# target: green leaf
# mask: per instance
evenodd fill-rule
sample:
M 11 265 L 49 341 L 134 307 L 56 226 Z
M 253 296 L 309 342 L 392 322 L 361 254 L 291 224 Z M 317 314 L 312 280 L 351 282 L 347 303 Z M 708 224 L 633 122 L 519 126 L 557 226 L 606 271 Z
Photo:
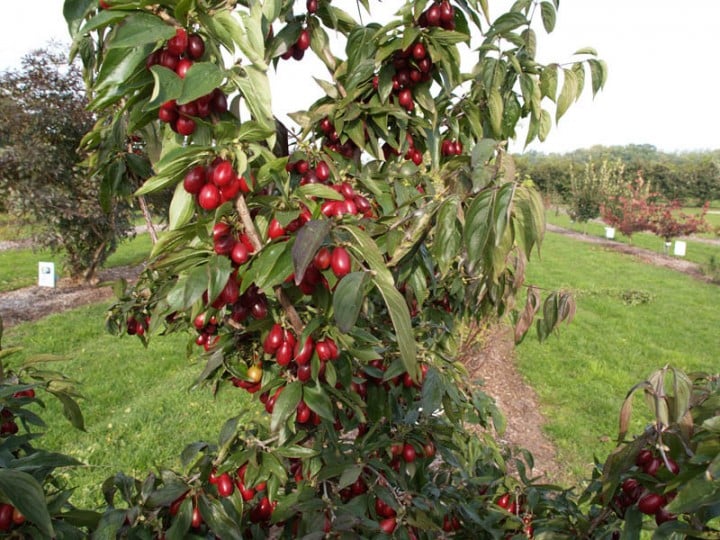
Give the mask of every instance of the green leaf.
M 176 32 L 175 28 L 167 24 L 160 18 L 145 12 L 137 12 L 128 16 L 125 21 L 117 30 L 115 34 L 107 44 L 108 49 L 136 47 L 148 43 L 155 43 L 167 40 L 174 36 Z
M 284 425 L 288 418 L 295 412 L 303 394 L 302 383 L 298 381 L 294 381 L 287 385 L 278 397 L 274 407 L 270 424 L 270 430 L 275 433 L 280 427 Z
M 577 83 L 576 74 L 570 69 L 563 69 L 564 77 L 563 86 L 557 101 L 556 118 L 556 123 L 568 109 L 577 96 Z
M 329 220 L 311 220 L 304 225 L 297 233 L 295 242 L 291 251 L 296 285 L 300 284 L 309 265 L 328 234 L 331 226 Z
M 24 472 L 0 467 L 0 490 L 11 504 L 24 514 L 28 521 L 34 524 L 46 537 L 54 537 L 55 535 L 42 487 L 34 477 Z
M 245 99 L 245 102 L 253 117 L 264 129 L 275 132 L 275 122 L 271 105 L 271 94 L 269 81 L 265 72 L 254 66 L 250 65 L 244 67 L 244 73 L 234 79 Z M 272 145 L 274 144 L 274 139 L 268 142 Z
M 229 258 L 225 256 L 221 256 L 214 254 L 210 258 L 208 264 L 204 267 L 206 272 L 208 293 L 208 298 L 211 303 L 220 295 L 228 281 L 233 270 L 231 262 Z
M 556 101 L 558 78 L 558 64 L 549 64 L 543 68 L 540 77 L 540 89 L 543 97 L 547 97 L 554 102 Z
M 543 25 L 547 33 L 551 33 L 554 29 L 556 22 L 556 11 L 554 6 L 551 2 L 547 1 L 543 1 L 541 4 L 541 13 Z
M 177 99 L 177 103 L 180 105 L 188 103 L 198 98 L 209 94 L 216 88 L 221 86 L 225 78 L 225 72 L 218 66 L 214 63 L 208 62 L 196 62 L 187 71 L 184 79 L 182 79 L 182 91 L 180 95 Z
M 334 421 L 334 416 L 332 403 L 329 397 L 319 384 L 317 385 L 305 385 L 303 388 L 303 401 L 307 404 L 309 408 L 323 418 L 330 421 Z
M 607 78 L 607 66 L 604 61 L 595 59 L 588 59 L 588 63 L 590 67 L 593 96 L 604 86 Z
M 358 255 L 366 261 L 374 274 L 372 280 L 380 292 L 388 308 L 397 337 L 400 355 L 405 368 L 414 377 L 417 373 L 416 344 L 414 338 L 408 307 L 404 299 L 395 286 L 394 280 L 375 242 L 365 232 L 354 226 L 343 226 L 355 239 L 355 243 L 351 247 Z
M 471 268 L 476 268 L 483 258 L 492 230 L 492 212 L 494 200 L 494 190 L 485 190 L 475 197 L 475 199 L 471 202 L 466 214 L 466 220 L 463 235 L 465 245 L 467 252 L 468 261 Z
M 266 290 L 285 281 L 293 273 L 292 249 L 293 241 L 288 241 L 277 244 L 273 244 L 263 249 L 258 259 L 262 259 L 263 265 L 263 273 L 259 275 L 255 278 L 256 285 L 261 289 Z
M 146 106 L 148 110 L 158 107 L 164 103 L 171 100 L 176 99 L 182 94 L 183 86 L 183 80 L 174 71 L 159 65 L 151 66 L 151 72 L 155 82 L 151 96 Z
M 270 137 L 275 134 L 275 129 L 270 129 L 254 121 L 247 121 L 242 123 L 236 137 L 238 140 L 246 142 L 260 142 Z
M 176 187 L 175 192 L 171 201 L 169 211 L 169 230 L 175 230 L 188 223 L 194 214 L 195 208 L 195 201 L 194 196 L 186 191 L 182 183 L 178 183 Z
M 504 34 L 520 26 L 528 24 L 528 20 L 522 13 L 516 12 L 508 12 L 497 18 L 493 23 L 486 36 L 486 40 L 488 40 L 499 34 Z
M 459 200 L 455 197 L 451 197 L 443 203 L 439 210 L 436 223 L 435 232 L 435 237 L 430 249 L 433 258 L 437 263 L 442 276 L 449 270 L 452 261 L 458 256 L 461 243 L 461 234 L 459 224 L 457 217 Z
M 48 390 L 63 404 L 63 414 L 70 422 L 74 427 L 82 431 L 85 431 L 84 424 L 84 419 L 80 408 L 75 400 L 67 394 L 63 392 L 55 392 L 49 389 Z
M 502 98 L 498 89 L 492 88 L 488 97 L 488 102 L 487 104 L 490 118 L 490 122 L 494 137 L 501 137 L 501 132 L 503 116 L 503 103 Z
M 369 281 L 369 275 L 365 272 L 353 272 L 342 278 L 338 283 L 333 296 L 333 310 L 336 323 L 341 332 L 348 333 L 354 327 L 360 312 L 363 300 L 366 294 L 366 287 Z
M 333 200 L 340 201 L 344 200 L 344 196 L 337 191 L 323 184 L 308 184 L 298 187 L 297 193 L 305 197 L 317 197 L 329 200 Z
M 363 464 L 359 464 L 348 467 L 344 469 L 340 477 L 337 488 L 342 489 L 351 485 L 356 482 L 363 470 L 364 466 Z
M 429 415 L 433 414 L 436 410 L 440 409 L 442 405 L 442 400 L 444 393 L 444 384 L 437 369 L 432 368 L 428 372 L 423 382 L 421 403 L 424 414 Z

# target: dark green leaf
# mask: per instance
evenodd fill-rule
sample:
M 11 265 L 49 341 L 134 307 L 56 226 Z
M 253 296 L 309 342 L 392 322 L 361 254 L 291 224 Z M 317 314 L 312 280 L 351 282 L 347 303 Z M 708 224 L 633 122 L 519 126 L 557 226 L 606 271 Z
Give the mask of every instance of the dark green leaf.
M 148 43 L 154 43 L 166 41 L 170 38 L 174 36 L 176 32 L 174 27 L 164 22 L 161 18 L 146 12 L 137 12 L 128 16 L 125 21 L 117 30 L 115 34 L 109 41 L 107 45 L 108 49 L 136 47 Z
M 320 385 L 307 385 L 303 387 L 303 400 L 308 406 L 312 410 L 321 417 L 332 422 L 334 420 L 333 407 L 330 398 Z
M 291 250 L 293 262 L 295 284 L 299 285 L 304 277 L 306 269 L 311 262 L 330 230 L 330 222 L 327 220 L 311 220 L 304 225 L 297 233 L 295 242 Z
M 354 326 L 356 322 L 366 294 L 366 286 L 369 281 L 369 275 L 365 272 L 354 272 L 347 275 L 340 280 L 333 295 L 333 310 L 336 323 L 341 332 L 348 333 Z
M 298 381 L 294 381 L 287 385 L 278 397 L 273 410 L 270 426 L 271 432 L 276 432 L 296 410 L 302 396 L 302 383 Z
M 11 469 L 0 468 L 0 489 L 7 500 L 21 512 L 47 537 L 54 537 L 55 535 L 50 516 L 48 512 L 44 493 L 41 486 L 34 477 L 27 473 Z
M 177 99 L 179 106 L 211 93 L 216 88 L 222 85 L 225 75 L 222 69 L 214 63 L 208 62 L 195 62 L 188 70 L 182 82 L 182 90 Z

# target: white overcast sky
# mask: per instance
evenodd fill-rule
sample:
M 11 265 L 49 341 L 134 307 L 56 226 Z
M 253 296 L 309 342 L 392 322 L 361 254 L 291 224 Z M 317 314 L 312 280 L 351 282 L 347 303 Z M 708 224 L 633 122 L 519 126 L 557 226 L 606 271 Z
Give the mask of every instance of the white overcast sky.
M 562 0 L 556 30 L 548 36 L 538 28 L 540 61 L 567 61 L 576 49 L 593 46 L 610 67 L 606 88 L 593 100 L 588 90 L 552 130 L 546 142 L 531 148 L 547 152 L 563 152 L 594 145 L 651 144 L 665 151 L 682 151 L 720 148 L 720 108 L 716 103 L 720 79 L 718 64 L 720 0 Z M 16 66 L 24 53 L 43 45 L 50 39 L 68 40 L 62 13 L 63 0 L 44 0 L 25 2 L 16 0 L 6 9 L 0 28 L 0 70 Z M 319 97 L 314 82 L 298 83 L 306 80 L 308 64 L 290 61 L 279 64 L 285 76 L 284 82 L 274 87 L 276 106 L 286 111 L 299 110 L 309 103 L 308 99 L 297 99 L 304 94 Z M 509 3 L 505 0 L 489 0 L 491 10 L 496 14 Z M 339 5 L 355 6 L 347 0 L 338 0 Z M 514 149 L 521 150 L 522 140 Z M 394 3 L 386 0 L 385 7 Z

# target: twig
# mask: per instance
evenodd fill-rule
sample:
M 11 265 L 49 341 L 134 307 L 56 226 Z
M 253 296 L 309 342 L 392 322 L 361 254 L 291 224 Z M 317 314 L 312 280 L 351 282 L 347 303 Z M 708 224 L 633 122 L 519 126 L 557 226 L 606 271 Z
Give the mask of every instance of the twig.
M 236 207 L 246 233 L 256 251 L 260 251 L 263 246 L 262 242 L 253 222 L 249 209 L 244 197 L 241 193 L 236 200 Z M 297 336 L 301 335 L 304 329 L 304 325 L 292 303 L 283 290 L 281 286 L 276 286 L 274 290 L 277 298 L 285 312 Z
M 158 240 L 157 233 L 154 226 L 152 222 L 151 216 L 144 196 L 140 195 L 138 198 L 139 205 L 145 219 L 147 228 L 150 235 L 151 239 L 153 245 L 157 244 Z

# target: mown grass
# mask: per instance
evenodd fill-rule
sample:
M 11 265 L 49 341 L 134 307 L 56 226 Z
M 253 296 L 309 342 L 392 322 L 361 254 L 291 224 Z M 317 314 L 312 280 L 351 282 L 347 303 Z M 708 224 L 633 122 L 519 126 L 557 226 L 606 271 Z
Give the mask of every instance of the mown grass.
M 655 370 L 667 364 L 689 371 L 717 371 L 718 329 L 720 325 L 720 287 L 703 283 L 677 272 L 647 265 L 621 254 L 555 234 L 548 234 L 542 249 L 542 261 L 533 260 L 528 267 L 528 281 L 550 289 L 572 290 L 576 294 L 577 312 L 574 321 L 541 345 L 530 335 L 517 349 L 519 366 L 523 375 L 540 396 L 543 413 L 547 419 L 546 431 L 558 447 L 560 463 L 566 464 L 567 477 L 576 480 L 589 477 L 594 455 L 604 458 L 612 448 L 617 435 L 619 410 L 628 390 Z M 638 398 L 635 410 L 638 418 L 633 425 L 635 432 L 642 430 L 648 417 L 644 403 Z
M 18 249 L 12 250 L 0 251 L 0 293 L 36 284 L 38 277 L 38 262 L 54 262 L 58 276 L 63 277 L 63 257 L 62 253 L 54 254 L 47 250 Z M 110 256 L 106 262 L 105 267 L 108 268 L 127 265 L 139 264 L 146 258 L 151 248 L 151 241 L 148 234 L 142 234 L 121 243 L 115 253 Z
M 605 224 L 595 221 L 584 223 L 573 222 L 566 213 L 549 210 L 546 213 L 547 221 L 552 224 L 597 237 L 605 237 Z M 691 237 L 687 242 L 686 254 L 683 258 L 691 262 L 702 265 L 707 264 L 713 256 L 716 260 L 720 260 L 720 245 L 716 245 L 693 240 Z M 664 239 L 649 233 L 636 233 L 629 238 L 616 231 L 614 240 L 660 253 L 664 251 Z
M 19 225 L 16 220 L 6 213 L 0 213 L 0 241 L 19 241 L 32 237 L 32 225 Z
M 67 356 L 67 360 L 51 364 L 47 368 L 59 371 L 79 381 L 82 394 L 81 407 L 85 418 L 86 432 L 77 431 L 62 417 L 60 404 L 50 396 L 45 399 L 47 410 L 41 414 L 49 426 L 41 443 L 44 449 L 70 454 L 88 465 L 64 474 L 71 484 L 78 487 L 72 501 L 85 507 L 102 504 L 101 485 L 104 479 L 118 471 L 143 479 L 156 465 L 180 469 L 179 456 L 186 444 L 199 440 L 216 443 L 221 426 L 226 419 L 247 410 L 259 415 L 244 391 L 225 385 L 214 399 L 208 388 L 188 390 L 202 370 L 203 364 L 189 361 L 184 354 L 189 335 L 172 335 L 153 339 L 146 350 L 135 336 L 118 338 L 106 333 L 103 328 L 106 304 L 85 307 L 48 317 L 35 323 L 19 325 L 7 330 L 4 345 L 23 345 L 25 357 L 47 353 Z

